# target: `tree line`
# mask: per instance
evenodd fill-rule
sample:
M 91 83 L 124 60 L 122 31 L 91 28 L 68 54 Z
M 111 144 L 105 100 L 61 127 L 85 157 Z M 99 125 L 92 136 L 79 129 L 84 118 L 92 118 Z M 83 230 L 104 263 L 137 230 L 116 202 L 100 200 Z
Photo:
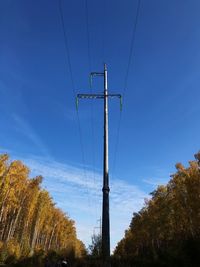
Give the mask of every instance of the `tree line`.
M 181 163 L 176 164 L 176 173 L 172 175 L 170 180 L 166 186 L 159 186 L 156 190 L 151 193 L 151 199 L 145 201 L 144 207 L 138 212 L 133 214 L 129 229 L 126 230 L 124 238 L 118 243 L 113 256 L 120 261 L 125 262 L 130 266 L 174 266 L 191 267 L 199 266 L 200 258 L 200 153 L 195 155 L 195 160 L 189 162 L 189 167 L 185 168 Z
M 89 249 L 94 258 L 86 257 L 86 250 L 82 242 L 77 239 L 75 226 L 73 221 L 55 205 L 51 197 L 47 191 L 41 187 L 42 179 L 41 175 L 30 179 L 29 175 L 30 171 L 22 162 L 17 160 L 11 161 L 6 153 L 0 156 L 0 262 L 4 262 L 8 261 L 10 257 L 21 260 L 22 266 L 43 266 L 44 257 L 40 255 L 50 255 L 53 262 L 59 253 L 69 257 L 80 258 L 75 265 L 86 266 L 101 266 L 99 255 L 101 250 L 101 241 L 99 238 L 92 240 L 92 244 Z M 145 201 L 144 207 L 138 212 L 134 213 L 129 227 L 125 232 L 125 236 L 118 244 L 111 259 L 111 266 L 116 267 L 121 266 L 128 267 L 132 266 L 136 267 L 167 266 L 195 267 L 199 266 L 200 258 L 200 153 L 195 155 L 195 160 L 189 162 L 189 167 L 185 167 L 180 163 L 176 164 L 176 173 L 172 175 L 170 180 L 166 186 L 159 186 L 156 190 L 151 193 L 151 198 Z M 32 255 L 36 255 L 30 260 L 25 260 Z
M 41 175 L 30 179 L 29 175 L 30 171 L 22 162 L 17 160 L 11 161 L 7 154 L 1 154 L 0 157 L 0 262 L 5 262 L 10 256 L 17 258 L 26 257 L 32 255 L 36 252 L 41 251 L 45 252 L 52 251 L 65 251 L 65 254 L 73 253 L 75 257 L 80 257 L 85 254 L 85 248 L 82 242 L 77 239 L 74 221 L 66 214 L 56 207 L 51 197 L 47 191 L 41 187 L 42 179 Z

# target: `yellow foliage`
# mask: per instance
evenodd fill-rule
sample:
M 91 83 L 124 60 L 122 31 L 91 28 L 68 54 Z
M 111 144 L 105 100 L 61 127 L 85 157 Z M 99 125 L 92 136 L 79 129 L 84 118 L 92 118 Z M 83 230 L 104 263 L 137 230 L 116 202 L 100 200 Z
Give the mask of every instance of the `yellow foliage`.
M 53 250 L 58 251 L 65 250 L 77 252 L 77 255 L 80 255 L 81 246 L 80 244 L 76 246 L 77 241 L 76 232 L 73 221 L 64 213 L 60 209 L 56 208 L 51 197 L 47 191 L 40 188 L 42 177 L 40 176 L 30 179 L 29 176 L 29 170 L 22 162 L 17 160 L 10 162 L 7 154 L 0 155 L 0 237 L 0 241 L 1 259 L 5 259 L 10 255 L 18 258 L 21 254 L 26 255 L 33 252 Z
M 159 249 L 164 243 L 163 247 L 168 246 L 172 241 L 175 242 L 177 240 L 200 239 L 200 153 L 195 156 L 197 161 L 190 161 L 187 169 L 180 163 L 176 164 L 177 172 L 171 176 L 172 178 L 166 186 L 159 186 L 156 190 L 151 193 L 152 197 L 149 201 L 145 200 L 145 206 L 138 213 L 134 213 L 130 226 L 123 239 L 118 244 L 115 251 L 115 255 L 133 257 L 144 252 L 144 250 L 151 251 L 155 257 L 155 249 Z

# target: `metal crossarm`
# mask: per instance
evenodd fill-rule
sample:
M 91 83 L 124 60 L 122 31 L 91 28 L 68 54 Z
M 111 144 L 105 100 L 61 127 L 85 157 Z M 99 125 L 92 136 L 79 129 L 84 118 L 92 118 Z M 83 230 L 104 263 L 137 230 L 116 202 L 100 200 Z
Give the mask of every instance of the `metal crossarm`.
M 77 94 L 76 101 L 76 107 L 78 108 L 79 99 L 102 99 L 110 97 L 112 98 L 116 97 L 120 99 L 120 110 L 122 110 L 122 95 L 120 94 L 106 94 L 108 95 L 102 94 Z
M 102 72 L 91 72 L 90 75 L 93 76 L 104 76 L 104 73 Z
M 115 97 L 121 98 L 122 97 L 121 94 L 108 94 L 107 96 L 112 98 Z
M 92 98 L 97 99 L 103 99 L 104 97 L 104 95 L 102 94 L 77 94 L 77 98 L 83 99 L 87 98 L 88 99 L 94 99 Z

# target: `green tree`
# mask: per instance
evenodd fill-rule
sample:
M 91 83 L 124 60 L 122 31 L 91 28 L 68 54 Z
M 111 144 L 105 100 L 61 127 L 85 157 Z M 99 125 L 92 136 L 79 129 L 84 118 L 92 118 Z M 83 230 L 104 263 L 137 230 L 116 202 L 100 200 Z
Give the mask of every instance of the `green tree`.
M 98 234 L 99 235 L 93 234 L 91 238 L 91 245 L 89 245 L 88 250 L 89 250 L 89 254 L 94 257 L 99 257 L 101 256 L 102 242 L 101 236 L 102 235 Z

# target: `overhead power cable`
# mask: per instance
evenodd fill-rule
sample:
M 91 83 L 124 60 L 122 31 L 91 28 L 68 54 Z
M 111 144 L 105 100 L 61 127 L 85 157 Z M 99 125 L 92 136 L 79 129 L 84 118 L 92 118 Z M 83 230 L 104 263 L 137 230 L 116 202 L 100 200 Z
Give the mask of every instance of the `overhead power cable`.
M 66 53 L 67 58 L 66 63 L 67 64 L 68 64 L 70 75 L 71 82 L 72 86 L 72 91 L 73 89 L 74 98 L 76 95 L 75 86 L 72 70 L 70 54 L 69 49 L 68 40 L 66 31 L 65 27 L 64 18 L 62 7 L 62 3 L 60 2 L 63 0 L 59 0 L 59 9 L 61 21 L 62 29 L 64 37 L 64 41 Z
M 102 28 L 101 26 L 102 36 L 102 55 L 103 65 L 105 62 L 105 29 L 106 13 L 106 0 L 103 0 L 102 3 L 103 8 L 102 17 L 103 18 L 101 22 Z
M 96 184 L 95 166 L 95 154 L 96 156 L 95 150 L 94 125 L 94 112 L 93 101 L 92 101 L 90 106 L 91 120 L 92 141 L 92 162 L 93 180 L 95 186 Z M 89 1 L 85 0 L 85 4 L 86 22 L 87 40 L 87 45 L 88 59 L 89 73 L 91 73 L 92 68 L 91 51 L 90 42 L 89 25 L 89 15 L 88 6 L 88 2 Z M 95 212 L 97 218 L 97 205 L 95 200 Z M 92 89 L 91 82 L 89 82 L 90 88 L 90 94 L 92 94 Z
M 125 75 L 124 86 L 122 96 L 124 101 L 126 91 L 127 89 L 129 72 L 130 72 L 131 61 L 133 57 L 134 47 L 136 34 L 137 24 L 138 26 L 138 21 L 140 10 L 141 4 L 141 0 L 138 0 L 136 14 L 133 26 L 130 49 L 129 54 L 127 67 Z M 122 116 L 122 112 L 120 112 L 120 115 L 118 123 L 117 132 L 116 142 L 115 147 L 113 165 L 113 175 L 114 175 L 116 163 L 116 157 L 118 149 L 120 132 Z
M 129 55 L 127 69 L 125 77 L 125 80 L 123 94 L 123 98 L 124 98 L 127 87 L 128 82 L 128 78 L 130 69 L 131 62 L 133 55 L 135 41 L 136 31 L 137 26 L 138 22 L 139 13 L 141 4 L 141 0 L 138 0 L 137 8 L 136 13 L 136 15 L 133 27 L 131 42 L 130 50 Z
M 72 88 L 74 99 L 76 99 L 76 95 L 75 84 L 73 76 L 72 69 L 71 61 L 69 48 L 68 41 L 67 33 L 65 27 L 64 18 L 61 0 L 59 0 L 59 11 L 61 20 L 61 24 L 64 38 L 65 49 L 66 53 L 66 65 L 68 65 L 69 69 L 70 76 L 72 87 Z M 82 134 L 81 129 L 79 114 L 78 109 L 76 109 L 77 119 L 78 124 L 78 128 L 80 143 L 82 159 L 82 163 L 84 171 L 84 175 L 86 183 L 86 187 L 88 198 L 89 201 L 89 194 L 87 182 L 86 168 L 85 157 L 84 151 Z M 90 200 L 89 203 L 90 205 Z
M 89 66 L 89 72 L 91 72 L 92 65 L 91 60 L 91 56 L 90 41 L 89 26 L 89 21 L 88 2 L 89 1 L 85 0 L 85 4 L 86 18 L 86 23 L 87 39 L 87 50 L 88 54 Z

